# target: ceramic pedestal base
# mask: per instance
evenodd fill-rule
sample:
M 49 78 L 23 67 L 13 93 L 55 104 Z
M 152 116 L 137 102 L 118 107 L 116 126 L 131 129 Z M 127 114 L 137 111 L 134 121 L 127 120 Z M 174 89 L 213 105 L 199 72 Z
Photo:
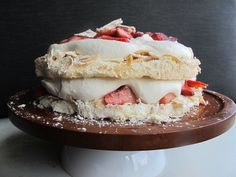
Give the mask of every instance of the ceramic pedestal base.
M 62 164 L 65 170 L 73 177 L 119 177 L 135 176 L 136 177 L 157 177 L 163 170 L 165 166 L 166 162 L 165 154 L 163 150 L 143 151 L 115 151 L 99 150 L 85 149 L 68 146 L 64 146 L 62 153 Z

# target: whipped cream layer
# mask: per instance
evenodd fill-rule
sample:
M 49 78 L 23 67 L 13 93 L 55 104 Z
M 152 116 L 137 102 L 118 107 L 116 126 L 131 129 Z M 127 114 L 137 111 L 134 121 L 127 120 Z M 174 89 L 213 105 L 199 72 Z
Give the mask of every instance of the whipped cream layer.
M 201 103 L 206 104 L 202 96 L 202 89 L 194 89 L 194 96 L 187 97 L 182 95 L 177 96 L 171 103 L 165 104 L 146 104 L 142 103 L 134 104 L 112 105 L 103 105 L 102 100 L 94 101 L 89 101 L 73 100 L 71 101 L 63 100 L 57 97 L 51 96 L 46 96 L 40 97 L 39 102 L 35 104 L 42 109 L 46 108 L 50 108 L 54 111 L 61 113 L 72 114 L 77 113 L 76 117 L 82 120 L 87 119 L 90 121 L 94 119 L 99 119 L 108 118 L 114 121 L 119 122 L 123 122 L 127 120 L 131 123 L 138 123 L 138 121 L 155 123 L 172 122 L 180 120 L 183 115 L 191 110 L 194 111 L 194 106 L 197 106 Z
M 135 38 L 130 39 L 130 42 L 122 42 L 113 40 L 93 39 L 82 39 L 84 40 L 71 41 L 67 43 L 61 44 L 54 44 L 50 46 L 48 53 L 52 57 L 54 53 L 58 52 L 62 52 L 75 51 L 81 55 L 90 55 L 95 57 L 101 60 L 107 61 L 115 59 L 119 59 L 123 58 L 128 55 L 136 52 L 140 50 L 146 50 L 150 52 L 158 57 L 165 55 L 170 55 L 175 57 L 179 59 L 184 59 L 186 60 L 195 58 L 191 48 L 187 47 L 180 43 L 172 41 L 164 40 L 166 41 L 157 41 L 152 39 L 149 35 L 146 34 L 141 37 Z
M 184 82 L 183 80 L 173 81 L 164 81 L 149 79 L 148 78 L 136 79 L 123 80 L 115 79 L 93 78 L 87 78 L 85 79 L 56 79 L 58 80 L 46 79 L 42 80 L 42 83 L 49 93 L 64 99 L 68 100 L 72 98 L 73 99 L 85 101 L 89 101 L 102 98 L 107 94 L 115 90 L 121 86 L 126 85 L 130 87 L 138 98 L 141 99 L 142 102 L 150 104 L 153 103 L 157 103 L 165 95 L 170 92 L 177 94 L 175 95 L 180 95 L 182 86 Z

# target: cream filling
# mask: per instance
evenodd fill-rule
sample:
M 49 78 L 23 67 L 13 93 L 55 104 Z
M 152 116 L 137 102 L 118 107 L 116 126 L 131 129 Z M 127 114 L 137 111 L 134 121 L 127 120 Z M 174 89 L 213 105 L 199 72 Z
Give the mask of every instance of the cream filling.
M 51 58 L 55 53 L 60 52 L 64 53 L 70 51 L 75 51 L 81 55 L 90 55 L 95 57 L 98 59 L 105 61 L 110 61 L 116 59 L 120 59 L 125 57 L 130 54 L 134 53 L 140 50 L 145 50 L 150 52 L 158 57 L 165 55 L 170 55 L 180 59 L 190 60 L 194 58 L 193 52 L 191 48 L 187 47 L 180 43 L 171 41 L 156 41 L 152 39 L 149 35 L 146 34 L 141 37 L 131 39 L 130 42 L 122 42 L 113 40 L 93 39 L 86 39 L 74 41 L 62 44 L 55 44 L 51 45 L 48 52 Z
M 165 95 L 170 92 L 174 93 L 178 96 L 181 92 L 181 88 L 184 82 L 183 80 L 173 81 L 163 81 L 150 79 L 146 78 L 138 79 L 131 79 L 125 80 L 115 79 L 93 78 L 88 78 L 84 79 L 62 79 L 58 80 L 46 79 L 42 80 L 42 84 L 47 90 L 50 93 L 66 100 L 72 99 L 85 101 L 89 101 L 102 98 L 107 94 L 115 90 L 121 86 L 126 85 L 130 87 L 138 98 L 144 103 L 153 104 L 151 103 L 156 103 Z
M 197 106 L 201 103 L 206 104 L 207 103 L 203 100 L 202 93 L 202 88 L 198 89 L 194 89 L 194 96 L 188 97 L 181 95 L 177 96 L 171 103 L 165 104 L 148 104 L 142 103 L 134 104 L 112 105 L 104 105 L 101 100 L 90 101 L 72 100 L 69 101 L 63 100 L 57 97 L 51 96 L 44 96 L 39 98 L 39 102 L 35 104 L 42 109 L 46 108 L 50 108 L 54 111 L 61 113 L 72 114 L 76 113 L 78 118 L 83 120 L 85 118 L 90 119 L 88 120 L 94 119 L 98 119 L 109 118 L 114 121 L 121 122 L 128 120 L 134 123 L 138 121 L 151 122 L 157 122 L 155 123 L 164 122 L 171 122 L 179 120 L 185 113 L 189 112 L 192 107 Z

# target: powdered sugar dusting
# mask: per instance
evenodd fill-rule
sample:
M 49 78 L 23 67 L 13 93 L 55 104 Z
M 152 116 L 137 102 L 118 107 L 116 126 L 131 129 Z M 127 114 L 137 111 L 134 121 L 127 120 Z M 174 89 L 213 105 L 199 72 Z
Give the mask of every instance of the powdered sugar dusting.
M 76 114 L 70 115 L 62 113 L 54 112 L 47 108 L 39 108 L 34 100 L 25 100 L 21 98 L 21 94 L 26 94 L 22 93 L 16 95 L 12 97 L 8 103 L 8 106 L 13 113 L 17 116 L 15 117 L 23 118 L 42 125 L 50 127 L 54 127 L 59 129 L 63 129 L 76 131 L 82 133 L 87 133 L 93 131 L 96 126 L 96 133 L 101 134 L 109 134 L 107 133 L 118 134 L 124 130 L 130 133 L 137 134 L 145 132 L 153 134 L 154 133 L 164 133 L 172 130 L 193 129 L 197 128 L 204 127 L 204 123 L 200 124 L 205 120 L 209 119 L 208 115 L 218 114 L 217 113 L 222 107 L 220 102 L 216 103 L 218 99 L 217 98 L 212 100 L 206 105 L 196 106 L 192 107 L 190 111 L 185 115 L 179 119 L 173 118 L 176 122 L 147 122 L 139 120 L 128 120 L 124 121 L 120 120 L 113 121 L 115 120 L 105 118 L 99 119 L 86 118 Z M 219 117 L 214 119 L 217 122 L 222 121 L 222 118 Z M 222 110 L 221 113 L 223 114 L 227 114 L 227 111 Z M 138 127 L 146 127 L 146 129 L 140 128 Z M 214 109 L 208 109 L 211 107 Z

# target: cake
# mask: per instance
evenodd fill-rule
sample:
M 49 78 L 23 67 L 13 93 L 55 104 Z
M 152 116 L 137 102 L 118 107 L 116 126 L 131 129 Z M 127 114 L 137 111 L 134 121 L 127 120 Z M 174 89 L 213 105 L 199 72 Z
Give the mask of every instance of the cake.
M 123 25 L 122 18 L 111 22 L 104 26 L 93 31 L 90 29 L 84 32 L 76 34 L 69 38 L 63 40 L 57 44 L 52 44 L 44 56 L 39 57 L 35 60 L 36 74 L 41 80 L 43 87 L 47 90 L 48 94 L 39 98 L 38 103 L 38 107 L 43 108 L 49 108 L 56 112 L 82 117 L 86 119 L 97 119 L 95 120 L 107 119 L 117 122 L 124 122 L 126 121 L 135 122 L 139 121 L 157 123 L 179 121 L 186 113 L 202 104 L 206 104 L 201 93 L 208 85 L 195 79 L 200 72 L 200 61 L 195 57 L 191 48 L 185 46 L 177 41 L 177 38 L 165 35 L 164 33 L 150 32 L 145 33 L 138 31 L 132 26 Z

